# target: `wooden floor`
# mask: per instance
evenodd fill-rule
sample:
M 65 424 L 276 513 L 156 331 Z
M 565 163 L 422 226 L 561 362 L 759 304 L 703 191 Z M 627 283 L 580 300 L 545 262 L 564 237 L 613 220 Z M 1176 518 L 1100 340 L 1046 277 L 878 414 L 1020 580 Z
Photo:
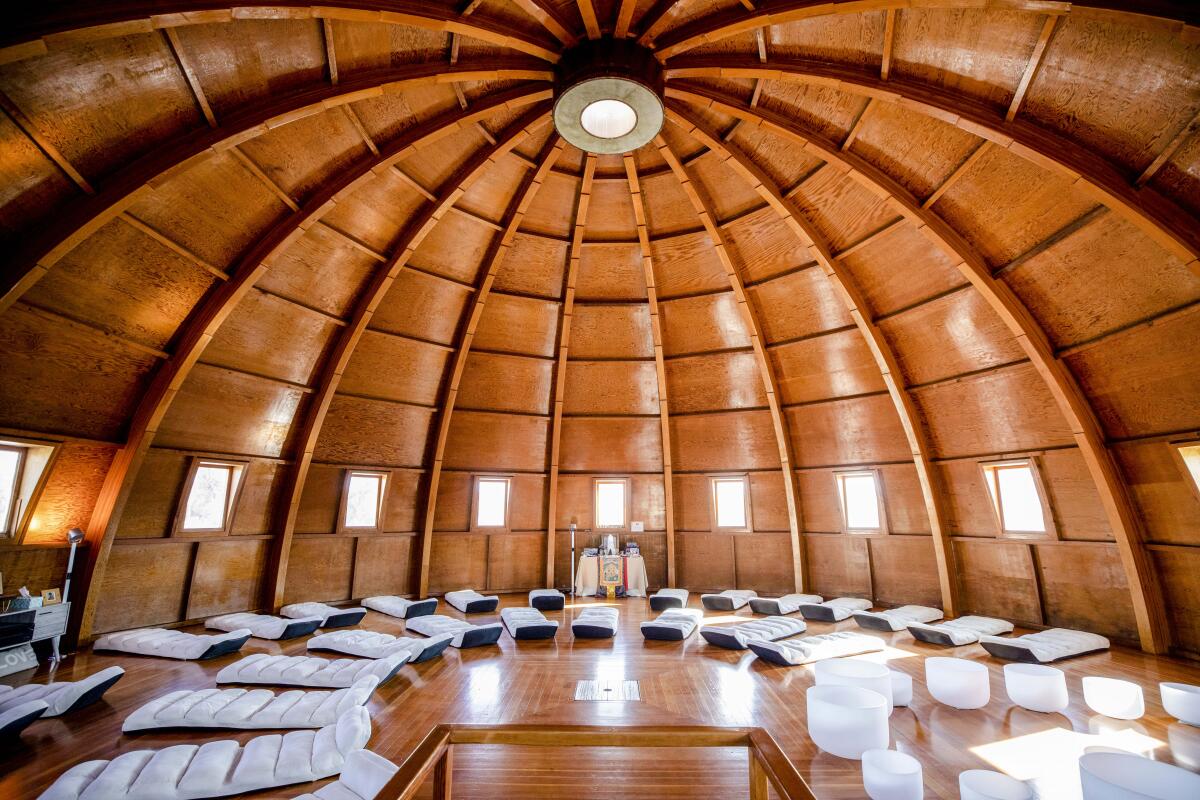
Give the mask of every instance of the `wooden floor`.
M 517 643 L 505 635 L 497 647 L 447 651 L 445 657 L 404 669 L 377 692 L 370 705 L 374 731 L 369 748 L 399 762 L 434 724 L 444 722 L 690 723 L 764 726 L 775 736 L 820 798 L 863 798 L 859 763 L 820 753 L 805 734 L 805 690 L 814 681 L 808 667 L 781 668 L 762 664 L 749 652 L 730 652 L 706 644 L 697 634 L 687 643 L 644 642 L 637 625 L 651 615 L 645 599 L 619 600 L 620 630 L 615 640 L 573 641 L 568 623 L 587 600 L 547 615 L 563 621 L 556 642 Z M 1104 743 L 1149 750 L 1154 758 L 1200 769 L 1200 731 L 1167 718 L 1160 705 L 1158 681 L 1200 682 L 1200 665 L 1122 649 L 1065 662 L 1072 702 L 1065 715 L 1036 714 L 1010 705 L 1004 691 L 1001 664 L 975 645 L 953 651 L 917 643 L 906 633 L 885 635 L 889 648 L 873 657 L 915 676 L 913 706 L 897 710 L 890 721 L 894 747 L 914 754 L 924 765 L 927 798 L 957 798 L 957 773 L 968 768 L 999 768 L 1023 779 L 1035 778 L 1042 797 L 1068 800 L 1079 795 L 1074 755 L 1086 745 Z M 458 750 L 455 765 L 455 797 L 724 798 L 747 796 L 746 757 L 744 750 L 656 751 L 503 748 L 480 746 Z M 100 704 L 72 716 L 38 722 L 0 752 L 0 798 L 34 798 L 70 765 L 133 750 L 232 737 L 209 731 L 121 735 L 120 722 L 136 707 L 167 690 L 211 688 L 216 672 L 240 655 L 200 663 L 83 653 L 66 660 L 55 677 L 67 681 L 118 663 L 128 672 Z M 985 662 L 992 671 L 992 702 L 980 711 L 958 711 L 934 702 L 923 687 L 923 656 L 951 653 Z M 1148 713 L 1135 723 L 1094 716 L 1083 703 L 1080 678 L 1085 675 L 1119 676 L 1142 684 Z M 641 701 L 580 703 L 573 700 L 579 680 L 638 681 Z M 280 644 L 254 639 L 241 652 L 305 653 L 304 639 Z M 404 630 L 401 622 L 370 611 L 363 627 L 394 633 Z M 315 786 L 302 786 L 251 795 L 255 798 L 292 798 Z M 10 684 L 47 680 L 46 669 L 1 679 Z M 856 627 L 849 621 L 838 625 L 810 623 L 809 634 Z M 506 596 L 504 605 L 524 605 L 524 595 Z M 708 622 L 733 619 L 732 615 L 709 613 Z M 499 618 L 474 614 L 472 622 Z

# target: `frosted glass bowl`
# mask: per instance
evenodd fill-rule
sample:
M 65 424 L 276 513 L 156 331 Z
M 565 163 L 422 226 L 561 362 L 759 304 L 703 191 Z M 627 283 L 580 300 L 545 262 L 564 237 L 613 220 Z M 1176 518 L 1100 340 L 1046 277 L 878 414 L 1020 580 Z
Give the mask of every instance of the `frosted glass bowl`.
M 961 800 L 1031 800 L 1034 796 L 1032 789 L 1025 783 L 1002 773 L 988 770 L 968 770 L 959 774 L 959 786 Z
M 894 707 L 906 707 L 911 705 L 913 693 L 912 686 L 912 677 L 906 673 L 895 670 L 890 670 L 890 675 L 892 687 L 892 699 Z
M 1169 682 L 1162 682 L 1159 687 L 1163 706 L 1166 712 L 1180 721 L 1195 726 L 1200 726 L 1200 686 Z
M 1085 702 L 1090 709 L 1102 715 L 1118 719 L 1135 720 L 1144 715 L 1144 700 L 1141 686 L 1129 681 L 1103 677 L 1089 676 L 1082 678 L 1082 683 Z
M 875 662 L 850 658 L 842 658 L 818 661 L 814 667 L 815 684 L 819 686 L 826 685 L 855 686 L 877 692 L 887 700 L 887 712 L 889 717 L 893 710 L 893 691 L 890 671 L 885 665 Z
M 990 701 L 990 684 L 988 667 L 980 663 L 964 659 L 948 657 L 930 657 L 925 660 L 926 683 L 930 694 L 939 702 L 960 709 L 976 709 L 984 706 Z
M 806 691 L 808 733 L 815 744 L 822 750 L 838 757 L 859 760 L 865 751 L 875 749 L 887 749 L 889 741 L 887 699 L 877 692 L 853 686 L 835 685 L 810 686 Z
M 1083 800 L 1194 800 L 1200 796 L 1200 776 L 1182 768 L 1129 753 L 1091 752 L 1080 757 L 1079 764 Z
M 862 753 L 862 766 L 864 787 L 870 800 L 920 800 L 923 796 L 923 772 L 920 762 L 910 755 L 893 750 L 875 749 Z
M 1038 664 L 1013 663 L 1004 665 L 1005 688 L 1010 701 L 1019 706 L 1032 711 L 1046 713 L 1062 712 L 1068 705 L 1069 699 L 1065 675 L 1061 669 Z

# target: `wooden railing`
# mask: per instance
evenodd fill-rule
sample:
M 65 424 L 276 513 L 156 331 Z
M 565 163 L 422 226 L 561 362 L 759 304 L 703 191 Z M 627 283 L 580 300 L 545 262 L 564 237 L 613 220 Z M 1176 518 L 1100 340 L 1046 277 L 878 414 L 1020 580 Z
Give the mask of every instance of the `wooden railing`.
M 434 800 L 450 800 L 452 795 L 452 772 L 456 745 L 495 745 L 561 747 L 620 747 L 637 748 L 746 747 L 749 752 L 749 795 L 752 800 L 768 800 L 768 786 L 773 787 L 780 800 L 816 800 L 810 788 L 770 734 L 762 728 L 732 727 L 635 725 L 631 726 L 543 725 L 502 724 L 498 725 L 442 724 L 433 728 L 416 749 L 400 766 L 399 771 L 379 793 L 375 800 L 410 800 L 431 776 Z

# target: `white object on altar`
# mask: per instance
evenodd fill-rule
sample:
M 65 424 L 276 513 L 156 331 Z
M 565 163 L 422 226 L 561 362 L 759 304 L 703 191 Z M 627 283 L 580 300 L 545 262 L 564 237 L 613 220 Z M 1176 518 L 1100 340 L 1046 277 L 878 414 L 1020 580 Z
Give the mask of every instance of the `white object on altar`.
M 576 572 L 575 589 L 576 595 L 591 596 L 599 592 L 599 556 L 582 556 L 579 561 Z M 645 597 L 648 581 L 643 556 L 623 556 L 626 580 L 626 596 Z

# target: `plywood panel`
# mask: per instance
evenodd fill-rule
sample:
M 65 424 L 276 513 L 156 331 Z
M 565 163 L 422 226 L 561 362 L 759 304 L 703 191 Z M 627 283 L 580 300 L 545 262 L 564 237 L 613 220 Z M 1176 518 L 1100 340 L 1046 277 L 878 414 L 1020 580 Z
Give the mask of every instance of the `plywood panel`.
M 665 355 L 670 356 L 749 346 L 750 338 L 736 301 L 730 291 L 722 294 L 708 295 L 665 302 L 660 305 Z
M 810 268 L 749 288 L 748 293 L 759 312 L 760 320 L 767 342 L 779 342 L 853 324 L 844 303 L 836 296 L 828 279 L 816 268 Z
M 352 597 L 359 598 L 381 595 L 406 595 L 412 591 L 412 554 L 415 538 L 406 536 L 392 537 L 368 536 L 357 538 L 355 554 Z
M 438 594 L 466 588 L 485 586 L 487 577 L 487 536 L 471 534 L 436 534 L 432 539 L 429 593 Z
M 883 466 L 880 470 L 880 478 L 886 509 L 889 532 L 894 534 L 929 533 L 930 527 L 923 496 L 915 467 L 909 464 Z
M 194 545 L 190 543 L 163 545 L 115 545 L 111 550 L 100 592 L 93 631 L 97 633 L 174 623 L 184 619 L 188 581 L 193 559 Z
M 652 362 L 603 362 L 571 361 L 567 363 L 564 396 L 564 414 L 657 414 L 659 410 L 656 367 Z
M 424 339 L 447 345 L 454 343 L 471 294 L 469 288 L 407 269 L 400 274 L 384 297 L 371 320 L 371 327 L 382 331 Z
M 17 125 L 6 114 L 0 121 L 0 147 L 9 156 L 0 163 L 0 185 L 11 187 L 2 195 L 0 219 L 0 240 L 7 246 L 40 217 L 65 199 L 75 195 L 76 187 Z
M 591 199 L 592 207 L 605 209 L 605 214 L 590 214 L 587 227 L 587 236 L 589 240 L 631 240 L 637 237 L 634 213 L 628 184 L 623 175 L 620 179 L 598 179 L 593 183 Z M 570 206 L 562 205 L 556 209 L 556 214 L 562 215 L 562 209 Z
M 335 394 L 315 449 L 315 458 L 331 462 L 369 465 L 420 466 L 425 461 L 434 413 L 431 409 Z M 371 431 L 371 436 L 364 436 L 363 431 Z
M 667 397 L 671 414 L 719 410 L 734 408 L 762 408 L 768 404 L 758 361 L 753 353 L 739 352 L 715 354 L 666 361 Z
M 892 176 L 917 197 L 927 197 L 933 193 L 979 144 L 977 137 L 952 124 L 907 108 L 900 103 L 876 102 L 867 113 L 850 149 Z
M 1148 541 L 1181 544 L 1200 544 L 1200 499 L 1180 468 L 1168 442 L 1155 441 L 1121 444 L 1113 449 L 1145 523 Z
M 109 446 L 70 442 L 62 445 L 30 521 L 24 540 L 27 544 L 60 543 L 64 531 L 72 527 L 86 528 L 93 508 L 99 495 L 116 449 Z
M 754 531 L 789 531 L 789 523 L 783 473 L 762 472 L 750 474 L 751 516 Z
M 707 475 L 691 474 L 674 474 L 674 521 L 676 531 L 712 531 L 714 526 L 710 483 L 710 479 Z
M 649 309 L 643 305 L 623 306 L 577 306 L 574 310 L 570 344 L 570 358 L 577 359 L 649 358 L 654 356 Z
M 303 384 L 310 383 L 317 365 L 338 328 L 334 321 L 325 316 L 265 293 L 251 291 L 233 310 L 204 351 L 203 358 L 206 363 L 238 369 Z
M 459 388 L 457 406 L 465 408 L 504 410 L 540 414 L 549 414 L 554 365 L 552 361 L 485 353 L 473 352 L 468 357 Z
M 324 538 L 295 538 L 292 543 L 283 601 L 284 604 L 311 601 L 335 602 L 350 599 L 355 540 L 351 537 L 328 537 Z
M 555 354 L 559 307 L 559 303 L 493 293 L 488 300 L 472 345 L 478 348 L 549 357 Z
M 978 463 L 972 459 L 942 463 L 935 466 L 935 471 L 943 488 L 944 505 L 943 509 L 947 525 L 954 534 L 991 537 L 996 535 L 998 522 Z
M 651 245 L 657 293 L 660 299 L 703 292 L 729 289 L 729 280 L 707 233 L 701 232 L 654 240 Z M 695 213 L 689 203 L 686 207 L 692 216 L 691 226 L 696 226 Z
M 799 208 L 826 238 L 834 253 L 844 250 L 894 221 L 899 215 L 889 203 L 866 188 L 861 182 L 835 169 L 827 168 L 818 171 L 801 185 L 795 195 L 795 200 Z
M 787 271 L 812 262 L 812 258 L 805 244 L 788 228 L 783 224 L 776 212 L 768 207 L 741 217 L 729 223 L 723 230 L 727 245 L 744 281 L 749 282 L 763 281 Z
M 543 586 L 545 563 L 545 534 L 505 534 L 488 536 L 488 567 L 487 588 L 491 591 L 526 590 Z
M 843 257 L 842 262 L 862 291 L 869 307 L 877 315 L 891 313 L 966 283 L 956 266 L 957 261 L 953 256 L 935 245 L 912 225 L 905 224 L 890 229 L 861 248 Z
M 367 330 L 356 347 L 339 384 L 339 392 L 391 400 L 432 405 L 437 403 L 442 382 L 450 360 L 450 353 L 445 347 Z
M 613 243 L 605 244 L 591 243 L 581 247 L 576 287 L 576 299 L 585 301 L 592 300 L 634 300 L 646 298 L 645 276 L 639 244 Z
M 1116 547 L 1108 545 L 1062 547 L 1048 546 L 1036 548 L 1046 616 L 1046 625 L 1094 632 L 1130 643 L 1137 642 L 1137 629 L 1124 570 Z
M 367 278 L 378 262 L 369 255 L 356 248 L 346 237 L 339 235 L 325 225 L 313 225 L 300 237 L 282 251 L 256 285 L 261 289 L 293 299 L 298 299 L 313 307 L 337 316 L 347 316 L 360 287 L 365 285 Z
M 566 530 L 571 522 L 576 523 L 580 531 L 594 527 L 594 511 L 593 504 L 595 475 L 566 474 L 559 476 L 556 528 Z M 665 527 L 664 489 L 661 475 L 655 474 L 628 475 L 631 487 L 630 520 L 643 522 L 646 531 L 663 531 Z
M 496 235 L 494 230 L 475 218 L 455 213 L 447 213 L 423 240 L 411 257 L 409 262 L 413 267 L 447 277 L 460 282 L 475 283 L 481 268 Z
M 563 418 L 562 427 L 562 448 L 559 465 L 563 470 L 611 472 L 660 470 L 662 466 L 661 424 L 658 418 L 576 418 Z
M 865 98 L 827 86 L 786 81 L 764 81 L 759 103 L 764 108 L 788 115 L 804 128 L 820 134 L 831 140 L 842 141 L 860 115 L 866 104 Z
M 543 233 L 565 238 L 570 236 L 574 213 L 564 213 L 564 210 L 575 210 L 580 179 L 552 170 L 547 176 L 542 186 L 532 199 L 526 214 L 522 227 L 524 231 Z
M 333 533 L 336 529 L 342 489 L 344 482 L 344 469 L 337 467 L 314 463 L 310 468 L 301 495 L 295 528 L 295 533 Z
M 1200 654 L 1200 552 L 1173 550 L 1152 552 L 1152 558 L 1162 579 L 1166 607 L 1175 643 L 1178 648 L 1191 654 Z
M 888 536 L 869 540 L 875 602 L 882 605 L 895 606 L 910 604 L 938 607 L 942 605 L 932 538 L 926 537 Z
M 814 401 L 886 390 L 880 371 L 861 333 L 856 328 L 787 344 L 769 349 L 768 354 L 783 403 L 788 404 Z
M 1112 532 L 1095 484 L 1079 451 L 1075 449 L 1048 451 L 1037 457 L 1040 473 L 1049 496 L 1049 501 L 1057 521 L 1059 537 L 1065 539 L 1090 540 L 1112 540 Z
M 797 461 L 801 466 L 817 466 L 867 463 L 885 461 L 911 460 L 911 455 L 892 401 L 887 395 L 875 395 L 785 409 L 785 414 L 795 449 Z
M 752 587 L 761 594 L 785 594 L 794 590 L 793 564 L 790 535 L 786 533 L 758 533 L 750 535 L 733 536 L 736 559 L 736 584 L 740 587 Z
M 274 127 L 241 145 L 242 150 L 270 179 L 290 196 L 301 202 L 311 197 L 321 185 L 336 173 L 349 169 L 356 162 L 371 155 L 369 150 L 348 116 L 340 109 L 335 108 L 296 120 L 286 125 Z
M 546 476 L 536 474 L 518 474 L 513 476 L 511 483 L 510 512 L 509 524 L 513 531 L 545 530 L 547 525 L 546 490 Z
M 435 508 L 434 531 L 464 532 L 470 529 L 470 518 L 473 508 L 473 477 L 471 473 L 444 470 L 440 476 Z
M 843 520 L 836 487 L 836 481 L 833 470 L 804 470 L 797 473 L 799 492 L 803 505 L 803 514 L 802 527 L 806 532 L 833 533 L 843 530 Z
M 691 415 L 670 419 L 673 467 L 678 470 L 724 470 L 778 468 L 780 464 L 778 445 L 769 412 L 764 410 L 716 414 Z
M 549 424 L 549 418 L 529 417 L 466 411 L 459 410 L 453 415 L 444 457 L 444 464 L 447 469 L 478 469 L 543 471 L 546 465 Z
M 346 198 L 341 198 L 323 218 L 324 222 L 366 244 L 378 252 L 388 253 L 397 244 L 405 221 L 412 218 L 425 203 L 425 198 L 395 172 L 389 169 L 361 183 Z
M 63 588 L 69 554 L 68 547 L 57 542 L 55 546 L 5 548 L 0 551 L 0 572 L 4 577 L 5 587 L 16 587 L 8 590 L 14 592 L 16 588 L 27 585 L 32 595 L 40 595 L 41 590 L 53 588 Z M 76 552 L 76 559 L 86 559 L 87 552 L 86 545 L 81 545 Z
M 1018 623 L 1040 623 L 1040 611 L 1036 579 L 1028 545 L 1018 543 L 970 542 L 955 540 L 954 547 L 960 579 L 961 598 L 965 612 L 1002 618 Z
M 564 270 L 567 262 L 569 243 L 563 240 L 539 236 L 528 233 L 518 233 L 514 238 L 511 246 L 498 267 L 493 288 L 500 291 L 539 295 L 555 299 L 561 294 Z
M 734 535 L 690 532 L 677 534 L 675 538 L 677 579 L 679 585 L 693 591 L 720 591 L 737 587 L 734 559 Z
M 198 544 L 187 605 L 186 618 L 197 619 L 238 611 L 260 609 L 267 566 L 269 541 L 264 540 L 245 541 L 207 541 Z
M 850 535 L 839 534 L 830 536 L 807 536 L 803 539 L 806 548 L 809 579 L 812 591 L 827 598 L 846 596 L 871 598 L 871 579 L 867 540 Z
M 689 175 L 693 184 L 702 191 L 718 219 L 727 219 L 763 206 L 763 199 L 754 191 L 754 187 L 730 166 L 717 154 L 709 151 L 689 163 Z
M 648 227 L 653 235 L 662 235 L 696 228 L 696 215 L 678 180 L 667 170 L 650 174 L 651 165 L 648 160 L 659 155 L 654 148 L 644 148 L 636 152 Z M 664 163 L 659 158 L 654 167 L 658 167 Z
M 423 522 L 424 505 L 427 479 L 425 473 L 413 471 L 397 470 L 390 475 L 384 501 L 383 530 L 390 532 L 415 532 Z

